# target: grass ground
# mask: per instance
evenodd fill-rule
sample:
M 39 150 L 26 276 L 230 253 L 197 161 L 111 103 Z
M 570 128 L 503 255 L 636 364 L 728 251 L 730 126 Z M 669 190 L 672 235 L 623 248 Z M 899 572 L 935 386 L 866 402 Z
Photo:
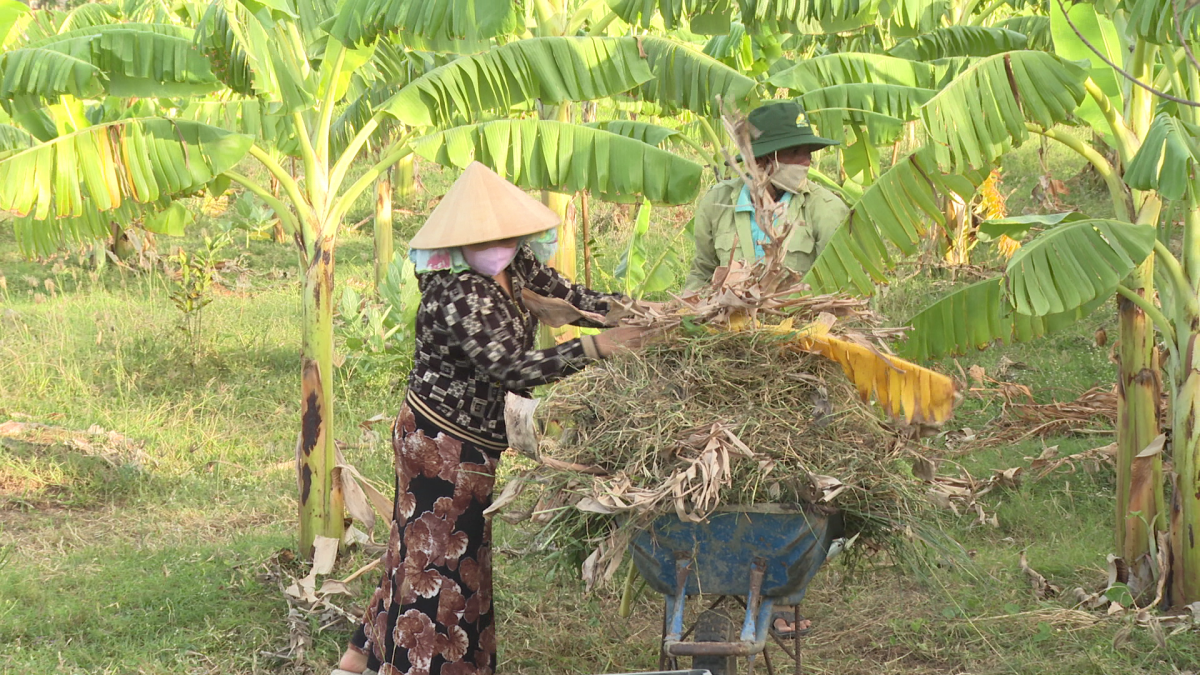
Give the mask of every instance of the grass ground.
M 141 447 L 103 460 L 64 443 L 0 445 L 0 673 L 319 673 L 331 667 L 351 629 L 343 623 L 323 630 L 312 621 L 313 647 L 300 659 L 288 662 L 269 655 L 288 647 L 288 611 L 272 564 L 294 544 L 295 506 L 291 463 L 297 418 L 298 286 L 292 249 L 264 241 L 241 242 L 228 252 L 239 264 L 205 310 L 198 340 L 187 339 L 163 276 L 111 268 L 97 275 L 75 255 L 35 263 L 19 257 L 9 231 L 0 235 L 0 421 L 38 422 L 81 432 L 95 426 L 119 432 Z M 1036 600 L 1016 563 L 1023 549 L 1035 568 L 1066 589 L 1102 585 L 1111 540 L 1112 478 L 1108 473 L 1061 473 L 985 499 L 999 526 L 977 526 L 973 514 L 940 523 L 972 556 L 942 559 L 932 566 L 830 564 L 816 579 L 803 608 L 818 626 L 805 643 L 806 673 L 1005 673 L 1174 673 L 1200 670 L 1200 649 L 1192 633 L 1170 637 L 1163 647 L 1125 615 L 1110 617 L 1073 612 L 1070 599 Z M 655 669 L 660 603 L 642 594 L 629 620 L 617 618 L 617 592 L 586 593 L 572 576 L 553 572 L 546 555 L 532 548 L 530 531 L 497 522 L 496 576 L 501 672 L 543 675 L 608 673 Z M 1033 345 L 1015 345 L 945 361 L 937 367 L 952 373 L 979 364 L 995 375 L 1003 358 L 1022 365 L 1006 378 L 1030 386 L 1041 400 L 1066 399 L 1113 378 L 1106 348 L 1096 347 L 1091 334 L 1114 321 L 1104 309 L 1084 323 Z M 397 408 L 403 373 L 346 366 L 337 385 L 337 432 L 349 460 L 368 475 L 389 483 L 391 454 L 358 423 Z M 1047 444 L 1058 444 L 1064 454 L 1108 443 L 1102 435 L 1029 440 L 980 450 L 956 459 L 974 475 L 1025 464 Z M 898 321 L 953 284 L 945 275 L 924 270 L 881 296 L 878 306 Z M 631 210 L 596 208 L 595 238 L 599 268 L 611 271 L 625 241 Z M 345 235 L 338 251 L 337 282 L 365 286 L 371 274 L 370 232 Z M 1060 199 L 1088 210 L 1104 208 L 1091 182 L 1064 156 L 1051 153 L 1046 160 L 1072 190 Z M 1021 212 L 1040 169 L 1036 155 L 1025 151 L 1006 166 L 1013 212 Z M 949 430 L 982 429 L 1001 412 L 995 398 L 968 396 Z M 407 202 L 396 235 L 406 240 L 430 208 L 427 198 Z M 660 232 L 680 225 L 687 211 L 662 209 L 654 216 Z M 339 564 L 347 574 L 368 559 L 359 552 Z M 369 575 L 353 586 L 361 603 L 374 580 Z M 429 194 L 445 190 L 444 179 L 427 174 Z M 201 245 L 195 234 L 180 243 L 191 250 Z

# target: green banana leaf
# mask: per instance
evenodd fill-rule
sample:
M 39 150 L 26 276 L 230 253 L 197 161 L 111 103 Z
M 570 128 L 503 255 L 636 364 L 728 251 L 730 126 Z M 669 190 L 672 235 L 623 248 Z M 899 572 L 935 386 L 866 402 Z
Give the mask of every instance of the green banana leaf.
M 125 120 L 86 128 L 8 155 L 0 160 L 0 209 L 20 217 L 31 216 L 36 220 L 80 216 L 92 210 L 108 211 L 119 207 L 128 200 L 144 203 L 155 202 L 166 196 L 190 194 L 201 190 L 218 175 L 234 167 L 247 153 L 252 143 L 251 137 L 187 120 L 149 118 Z
M 625 202 L 639 201 L 644 197 L 654 203 L 673 204 L 691 203 L 699 192 L 702 166 L 678 155 L 631 138 L 593 128 L 554 121 L 523 120 L 517 121 L 504 120 L 452 128 L 420 138 L 412 143 L 413 150 L 420 156 L 446 166 L 465 167 L 473 161 L 479 161 L 522 188 L 570 193 L 586 190 L 602 199 Z
M 1194 185 L 1194 173 L 1200 157 L 1200 128 L 1162 112 L 1153 122 L 1142 145 L 1129 164 L 1124 175 L 1124 180 L 1130 187 L 1140 190 L 1157 190 L 1165 199 L 1178 200 L 1186 196 L 1189 185 Z
M 1091 314 L 1111 297 L 1111 292 L 1077 308 L 1058 314 L 1035 317 L 1017 313 L 1003 296 L 1003 278 L 994 278 L 971 284 L 947 294 L 911 318 L 907 323 L 911 328 L 904 341 L 897 345 L 897 353 L 905 358 L 919 361 L 943 356 L 964 354 L 973 349 L 984 349 L 999 341 L 1006 343 L 1030 341 L 1065 327 Z
M 118 97 L 189 96 L 215 91 L 219 84 L 209 67 L 209 61 L 194 47 L 191 30 L 169 25 L 119 23 L 78 29 L 33 42 L 0 55 L 0 100 L 26 95 L 53 101 L 64 94 L 83 99 L 109 94 Z
M 980 60 L 946 86 L 922 108 L 921 114 L 939 165 L 945 172 L 956 173 L 985 166 L 995 161 L 1010 148 L 1028 138 L 1027 121 L 1049 128 L 1070 118 L 1083 99 L 1086 72 L 1077 65 L 1045 52 L 1017 51 L 1008 52 Z
M 819 255 L 804 280 L 817 293 L 847 292 L 868 295 L 874 293 L 874 284 L 888 281 L 887 270 L 895 266 L 888 248 L 893 246 L 903 255 L 912 255 L 931 224 L 945 227 L 945 218 L 939 198 L 943 195 L 955 192 L 968 201 L 988 174 L 989 168 L 959 176 L 942 173 L 938 168 L 932 149 L 922 148 L 892 166 L 862 193 L 861 197 L 852 207 L 848 222 L 838 229 Z
M 601 98 L 627 91 L 653 77 L 647 60 L 639 54 L 638 42 L 633 38 L 578 38 L 549 37 L 522 40 L 498 47 L 482 54 L 460 58 L 415 79 L 383 105 L 387 112 L 408 126 L 426 128 L 473 120 L 487 110 L 506 111 L 519 104 L 530 104 L 537 100 L 546 105 Z
M 1153 249 L 1156 236 L 1156 227 L 1111 220 L 1083 220 L 1056 227 L 1043 233 L 1021 247 L 1010 259 L 1005 272 L 1006 288 L 1015 310 L 1024 315 L 1039 316 L 1062 313 L 1083 306 L 1100 297 L 1108 297 L 1116 287 Z

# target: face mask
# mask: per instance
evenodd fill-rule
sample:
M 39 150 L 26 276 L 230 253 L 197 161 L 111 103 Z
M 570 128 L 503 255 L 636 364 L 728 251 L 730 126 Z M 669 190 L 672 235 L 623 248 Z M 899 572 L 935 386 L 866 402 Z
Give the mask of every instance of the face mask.
M 795 193 L 807 184 L 809 167 L 804 165 L 787 163 L 783 164 L 776 163 L 770 175 L 770 182 L 780 189 L 789 192 Z
M 506 245 L 495 245 L 480 249 L 473 249 L 463 246 L 462 251 L 465 260 L 472 269 L 487 276 L 495 276 L 505 269 L 515 256 L 517 248 L 517 242 Z

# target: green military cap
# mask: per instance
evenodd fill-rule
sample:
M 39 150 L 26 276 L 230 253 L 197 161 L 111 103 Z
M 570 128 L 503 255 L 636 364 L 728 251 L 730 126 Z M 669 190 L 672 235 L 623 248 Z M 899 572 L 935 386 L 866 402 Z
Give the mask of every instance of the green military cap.
M 788 148 L 807 146 L 821 148 L 840 144 L 836 141 L 817 136 L 809 124 L 801 106 L 794 101 L 786 100 L 767 103 L 751 111 L 748 116 L 748 121 L 759 133 L 757 138 L 752 139 L 752 150 L 755 157 L 761 157 Z

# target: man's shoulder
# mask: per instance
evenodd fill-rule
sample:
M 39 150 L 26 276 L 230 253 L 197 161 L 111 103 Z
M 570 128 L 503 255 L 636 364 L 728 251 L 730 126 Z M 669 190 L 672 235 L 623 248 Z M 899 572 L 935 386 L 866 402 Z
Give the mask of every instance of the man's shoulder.
M 810 181 L 809 192 L 809 197 L 815 204 L 835 204 L 845 206 L 845 203 L 838 194 L 822 185 Z
M 823 186 L 810 183 L 810 189 L 804 207 L 810 218 L 824 218 L 839 222 L 845 219 L 849 212 L 849 208 L 838 194 Z
M 736 203 L 738 194 L 744 185 L 739 176 L 717 182 L 702 196 L 697 204 L 698 207 L 710 207 L 716 205 L 731 207 Z M 848 208 L 838 194 L 821 185 L 810 182 L 806 202 L 817 208 L 836 210 L 844 210 Z
M 714 185 L 701 197 L 700 202 L 706 204 L 713 203 L 733 205 L 736 192 L 740 190 L 743 184 L 740 178 L 732 178 L 719 181 Z

